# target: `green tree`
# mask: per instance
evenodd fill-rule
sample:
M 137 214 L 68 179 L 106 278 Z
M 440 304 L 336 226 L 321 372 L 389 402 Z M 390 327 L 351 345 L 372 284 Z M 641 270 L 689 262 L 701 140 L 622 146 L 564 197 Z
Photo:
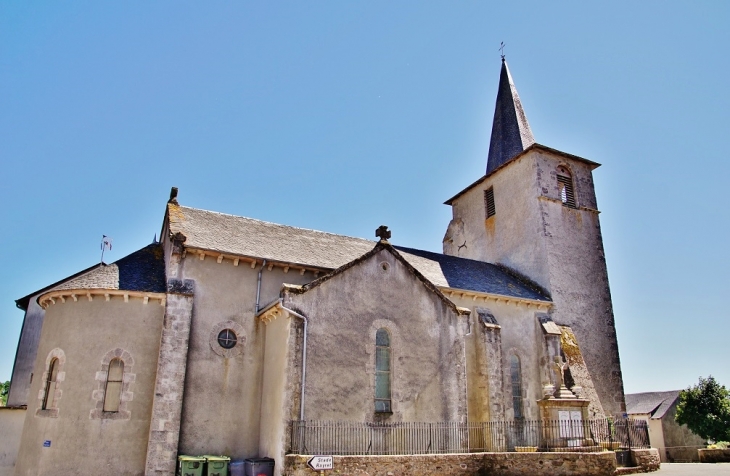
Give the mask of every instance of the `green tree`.
M 685 424 L 692 431 L 704 439 L 716 441 L 730 441 L 730 391 L 716 381 L 714 377 L 710 376 L 706 379 L 700 377 L 698 384 L 680 392 L 675 419 L 680 424 Z
M 5 406 L 7 403 L 7 399 L 9 391 L 10 385 L 10 381 L 5 381 L 7 382 L 0 383 L 0 406 Z

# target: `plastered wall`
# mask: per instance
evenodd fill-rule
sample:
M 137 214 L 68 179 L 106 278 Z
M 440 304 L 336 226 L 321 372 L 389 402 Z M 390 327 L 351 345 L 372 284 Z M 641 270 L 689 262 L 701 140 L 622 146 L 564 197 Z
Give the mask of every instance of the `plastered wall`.
M 540 204 L 547 250 L 548 267 L 550 271 L 550 291 L 554 304 L 553 318 L 558 324 L 570 326 L 577 338 L 584 359 L 602 404 L 603 410 L 609 415 L 621 415 L 625 410 L 624 392 L 607 270 L 591 172 L 589 166 L 577 161 L 567 161 L 546 153 L 535 153 L 535 157 L 541 192 Z M 555 169 L 560 165 L 571 168 L 575 187 L 578 210 L 563 206 L 559 199 Z
M 14 474 L 16 459 L 18 455 L 26 410 L 21 408 L 0 407 L 0 427 L 1 431 L 0 442 L 0 476 L 11 476 Z
M 527 153 L 496 172 L 452 202 L 453 216 L 444 240 L 444 253 L 505 265 L 534 281 L 549 293 L 554 304 L 550 313 L 555 323 L 571 326 L 578 340 L 587 366 L 606 414 L 620 415 L 625 409 L 621 371 L 607 272 L 590 164 L 537 149 Z M 572 171 L 578 209 L 566 208 L 560 201 L 556 170 L 561 164 Z M 494 189 L 496 215 L 486 219 L 483 192 L 490 187 Z
M 540 211 L 535 202 L 538 192 L 538 186 L 533 157 L 529 154 L 512 162 L 455 200 L 452 205 L 452 219 L 444 239 L 444 254 L 494 263 L 499 263 L 520 271 L 545 288 L 549 287 L 549 271 L 547 267 L 545 242 L 540 239 L 542 230 Z M 493 188 L 496 214 L 487 219 L 485 210 L 484 193 L 488 188 Z
M 186 375 L 180 439 L 180 454 L 223 454 L 236 458 L 259 457 L 259 445 L 261 402 L 267 397 L 262 395 L 265 325 L 255 318 L 257 280 L 260 264 L 254 269 L 243 261 L 236 267 L 231 260 L 225 259 L 218 263 L 216 259 L 208 256 L 203 261 L 195 253 L 187 253 L 181 264 L 181 272 L 185 279 L 191 279 L 196 282 Z M 274 267 L 270 270 L 266 267 L 262 270 L 261 307 L 278 298 L 282 283 L 298 284 L 310 281 L 315 278 L 310 271 L 301 276 L 298 270 L 284 273 L 282 268 Z M 218 353 L 217 333 L 222 327 L 237 327 L 239 341 L 236 355 L 225 356 Z
M 36 303 L 37 295 L 30 299 L 27 311 L 25 313 L 14 364 L 10 390 L 7 403 L 8 406 L 19 406 L 27 404 L 33 370 L 33 366 L 36 358 L 38 345 L 44 316 L 44 310 Z
M 295 369 L 300 368 L 296 363 L 301 352 L 301 346 L 296 345 L 297 338 L 302 336 L 296 333 L 297 326 L 292 324 L 295 317 L 288 315 L 283 315 L 267 323 L 265 331 L 266 336 L 261 406 L 261 430 L 259 455 L 275 458 L 275 468 L 279 474 L 283 465 L 283 455 L 286 451 L 289 440 L 288 430 L 294 400 L 298 405 L 299 384 L 300 380 L 294 374 Z
M 63 365 L 60 372 L 55 416 L 39 413 L 44 384 L 43 378 L 35 378 L 31 388 L 15 475 L 45 475 L 110 474 L 135 475 L 143 473 L 147 446 L 146 435 L 148 431 L 164 307 L 152 299 L 144 305 L 142 299 L 131 298 L 125 303 L 123 297 L 112 296 L 108 302 L 98 296 L 91 302 L 83 295 L 75 302 L 68 298 L 64 304 L 59 300 L 47 309 L 34 371 L 39 377 L 43 375 L 49 355 L 62 355 Z M 122 349 L 134 359 L 134 365 L 124 364 L 129 393 L 121 395 L 128 412 L 128 418 L 91 418 L 98 405 L 99 374 L 102 370 L 104 357 L 116 349 Z M 45 441 L 50 441 L 48 448 L 43 445 Z
M 286 294 L 285 303 L 309 318 L 307 375 L 305 395 L 305 419 L 318 419 L 358 421 L 410 421 L 429 422 L 466 420 L 466 377 L 464 368 L 466 317 L 459 315 L 419 280 L 387 250 L 381 250 L 374 255 L 302 294 Z M 380 327 L 387 329 L 391 338 L 392 415 L 376 414 L 374 410 L 375 372 L 375 334 Z
M 540 413 L 536 401 L 542 398 L 543 371 L 544 363 L 540 361 L 543 353 L 543 333 L 535 314 L 537 309 L 514 303 L 498 302 L 481 303 L 477 306 L 470 297 L 463 298 L 455 295 L 449 298 L 459 306 L 471 308 L 472 312 L 470 317 L 471 333 L 466 339 L 469 358 L 467 362 L 469 394 L 469 421 L 484 421 L 510 419 L 514 417 L 510 371 L 510 355 L 517 355 L 521 363 L 523 415 L 527 419 L 540 419 Z M 493 314 L 500 326 L 499 332 L 501 341 L 501 358 L 498 363 L 502 372 L 502 380 L 490 379 L 488 369 L 493 362 L 488 361 L 497 357 L 490 349 L 494 346 L 493 337 L 495 330 L 480 323 L 477 314 L 477 308 L 487 309 Z M 498 392 L 492 386 L 502 384 Z M 493 395 L 492 402 L 486 397 Z

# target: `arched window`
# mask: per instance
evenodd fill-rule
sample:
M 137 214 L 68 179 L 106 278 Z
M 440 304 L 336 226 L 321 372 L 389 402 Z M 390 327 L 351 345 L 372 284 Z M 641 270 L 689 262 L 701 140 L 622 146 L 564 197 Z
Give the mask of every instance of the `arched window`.
M 45 410 L 51 408 L 54 400 L 59 367 L 59 362 L 58 358 L 53 358 L 50 363 L 47 374 L 41 410 Z
M 557 170 L 557 179 L 560 198 L 565 207 L 576 208 L 575 192 L 571 173 L 565 166 L 559 166 Z
M 514 414 L 515 419 L 523 419 L 522 395 L 521 374 L 520 362 L 518 357 L 513 354 L 510 359 L 510 375 L 511 379 L 512 395 Z
M 108 375 L 104 393 L 103 412 L 118 412 L 120 405 L 123 380 L 124 366 L 124 362 L 118 358 L 113 358 L 109 364 Z
M 386 329 L 382 328 L 377 330 L 376 335 L 376 360 L 375 383 L 375 413 L 392 413 L 391 400 L 391 360 L 390 335 Z

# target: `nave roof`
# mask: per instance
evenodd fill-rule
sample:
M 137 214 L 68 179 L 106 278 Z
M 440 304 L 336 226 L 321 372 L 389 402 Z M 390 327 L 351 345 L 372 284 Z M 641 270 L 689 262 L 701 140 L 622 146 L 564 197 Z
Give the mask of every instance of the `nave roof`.
M 317 268 L 332 270 L 340 267 L 371 251 L 377 242 L 370 240 L 277 224 L 254 219 L 187 207 L 169 203 L 168 208 L 169 229 L 172 235 L 180 233 L 185 236 L 185 247 Z M 535 285 L 500 266 L 484 262 L 398 246 L 394 246 L 411 265 L 436 286 L 533 300 L 550 301 L 549 297 Z

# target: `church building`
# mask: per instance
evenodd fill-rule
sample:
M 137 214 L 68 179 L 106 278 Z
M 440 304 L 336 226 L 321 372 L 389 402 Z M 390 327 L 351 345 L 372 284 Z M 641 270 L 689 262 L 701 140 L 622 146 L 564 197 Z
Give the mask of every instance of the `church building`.
M 380 423 L 525 421 L 557 418 L 560 409 L 573 409 L 570 418 L 620 417 L 626 411 L 615 327 L 592 173 L 598 163 L 536 143 L 506 63 L 503 58 L 485 174 L 444 202 L 454 212 L 443 239 L 443 253 L 407 248 L 382 225 L 372 241 L 193 208 L 174 187 L 165 208 L 160 239 L 113 263 L 93 266 L 16 301 L 25 312 L 7 406 L 26 409 L 21 430 L 0 438 L 18 438 L 14 475 L 120 474 L 173 476 L 179 455 L 223 454 L 233 458 L 272 457 L 280 475 L 286 453 L 294 447 L 292 427 L 298 422 L 323 421 Z

